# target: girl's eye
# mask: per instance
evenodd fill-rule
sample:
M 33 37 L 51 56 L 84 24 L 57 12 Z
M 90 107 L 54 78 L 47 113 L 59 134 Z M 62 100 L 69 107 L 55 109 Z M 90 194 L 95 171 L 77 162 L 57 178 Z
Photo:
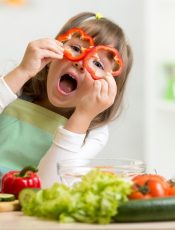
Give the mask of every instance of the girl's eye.
M 103 70 L 104 70 L 103 66 L 99 61 L 95 60 L 93 60 L 93 64 L 97 67 Z
M 81 53 L 81 51 L 80 47 L 73 45 L 71 45 L 71 49 L 76 52 L 79 53 Z

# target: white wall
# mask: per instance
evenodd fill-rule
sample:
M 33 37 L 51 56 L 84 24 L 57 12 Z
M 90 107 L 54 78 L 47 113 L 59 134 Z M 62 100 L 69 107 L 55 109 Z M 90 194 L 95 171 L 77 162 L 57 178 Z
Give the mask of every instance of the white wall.
M 110 126 L 111 135 L 108 144 L 102 152 L 103 155 L 115 155 L 119 157 L 126 157 L 142 159 L 143 147 L 143 93 L 143 80 L 142 76 L 143 70 L 143 51 L 142 47 L 143 43 L 143 1 L 137 0 L 90 0 L 86 1 L 80 0 L 66 0 L 62 1 L 54 0 L 26 0 L 27 4 L 20 7 L 12 7 L 6 6 L 0 3 L 0 72 L 5 71 L 13 65 L 18 63 L 22 57 L 26 46 L 30 40 L 37 39 L 43 37 L 54 37 L 68 18 L 80 12 L 85 11 L 101 12 L 106 17 L 108 17 L 122 26 L 125 31 L 134 52 L 134 65 L 131 73 L 126 92 L 125 104 L 125 108 L 119 120 L 117 120 L 112 124 Z
M 146 99 L 144 104 L 146 108 L 145 125 L 145 145 L 144 149 L 145 153 L 145 160 L 151 169 L 156 169 L 157 173 L 163 175 L 167 178 L 175 177 L 175 169 L 174 165 L 175 159 L 175 144 L 174 140 L 175 134 L 175 100 L 171 100 L 165 99 L 165 92 L 168 84 L 168 80 L 173 77 L 166 75 L 163 66 L 168 63 L 175 64 L 175 47 L 174 43 L 175 39 L 175 28 L 174 24 L 175 20 L 175 0 L 145 0 L 145 22 L 146 34 L 144 46 L 145 46 L 145 72 L 144 70 L 145 99 Z M 175 73 L 174 78 L 175 80 Z

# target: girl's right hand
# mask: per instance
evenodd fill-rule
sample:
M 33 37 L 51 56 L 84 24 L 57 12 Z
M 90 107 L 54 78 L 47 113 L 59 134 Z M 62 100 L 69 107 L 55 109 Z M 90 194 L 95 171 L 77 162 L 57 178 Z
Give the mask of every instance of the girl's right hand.
M 117 92 L 117 86 L 114 78 L 109 72 L 104 79 L 94 80 L 89 75 L 85 75 L 87 80 L 83 82 L 81 91 L 82 90 L 83 91 L 82 95 L 80 98 L 75 111 L 76 112 L 84 116 L 85 116 L 91 120 L 93 120 L 96 116 L 104 111 L 110 107 L 114 102 Z
M 46 38 L 44 39 L 40 39 L 29 43 L 26 50 L 22 61 L 18 67 L 29 79 L 33 77 L 41 70 L 50 62 L 54 59 L 62 59 L 63 57 L 63 51 L 64 53 L 63 45 L 62 43 L 54 39 L 50 38 Z

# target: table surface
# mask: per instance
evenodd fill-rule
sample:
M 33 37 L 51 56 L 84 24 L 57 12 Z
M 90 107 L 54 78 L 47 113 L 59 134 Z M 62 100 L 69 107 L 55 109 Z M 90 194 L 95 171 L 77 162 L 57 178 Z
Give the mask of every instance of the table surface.
M 67 229 L 76 230 L 100 230 L 98 229 L 105 230 L 157 230 L 168 230 L 173 229 L 175 230 L 175 221 L 167 222 L 158 222 L 136 223 L 119 223 L 106 225 L 84 224 L 78 224 L 80 223 L 72 224 L 61 224 L 55 221 L 41 220 L 43 219 L 33 217 L 25 216 L 24 216 L 22 212 L 19 212 L 16 211 L 12 212 L 6 212 L 0 213 L 0 230 L 34 230 L 32 229 L 39 230 L 69 230 Z

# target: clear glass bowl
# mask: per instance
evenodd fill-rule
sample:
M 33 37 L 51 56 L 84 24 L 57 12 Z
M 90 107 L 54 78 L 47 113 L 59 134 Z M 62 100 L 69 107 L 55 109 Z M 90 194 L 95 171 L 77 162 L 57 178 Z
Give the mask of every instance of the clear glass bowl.
M 58 167 L 58 171 L 59 181 L 69 186 L 71 186 L 75 183 L 80 182 L 82 177 L 86 174 L 91 170 L 95 168 L 99 168 L 101 171 L 105 171 L 115 173 L 115 174 L 127 177 L 132 177 L 138 174 L 142 174 L 146 171 L 146 167 L 144 163 L 141 161 L 132 159 L 122 158 L 96 158 L 92 159 L 72 159 L 66 160 L 59 162 Z

